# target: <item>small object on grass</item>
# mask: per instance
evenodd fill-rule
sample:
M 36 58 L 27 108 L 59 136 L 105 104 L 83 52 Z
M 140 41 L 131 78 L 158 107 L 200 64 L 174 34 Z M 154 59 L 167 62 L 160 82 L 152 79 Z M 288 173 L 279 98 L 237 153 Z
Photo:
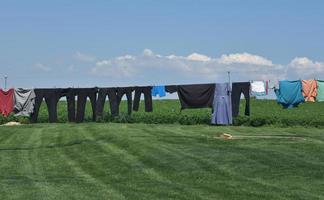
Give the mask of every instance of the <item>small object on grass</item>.
M 222 137 L 224 139 L 233 139 L 233 136 L 232 135 L 227 133 L 223 133 L 220 137 Z
M 2 125 L 0 126 L 14 126 L 21 125 L 21 123 L 13 121 L 11 122 L 9 122 Z

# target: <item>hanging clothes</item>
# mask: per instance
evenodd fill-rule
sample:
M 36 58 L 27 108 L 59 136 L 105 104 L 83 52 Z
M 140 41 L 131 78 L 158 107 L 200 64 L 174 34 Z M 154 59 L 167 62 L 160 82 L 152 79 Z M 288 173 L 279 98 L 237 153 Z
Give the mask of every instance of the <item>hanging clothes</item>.
M 205 108 L 209 107 L 212 108 L 213 104 L 214 95 L 215 89 L 215 84 L 195 84 L 191 85 L 178 85 L 177 87 L 177 91 L 181 105 L 181 109 L 194 108 Z
M 45 101 L 45 102 L 47 106 L 49 118 L 49 122 L 53 123 L 57 122 L 57 104 L 61 96 L 61 93 L 62 89 L 58 89 L 54 88 L 55 89 L 36 89 L 34 90 L 35 94 L 35 101 L 34 110 L 32 114 L 31 115 L 31 121 L 32 123 L 36 123 L 37 121 L 40 107 L 44 97 Z
M 118 111 L 117 111 L 119 114 L 119 106 L 121 102 L 123 96 L 126 95 L 128 108 L 128 114 L 130 115 L 132 111 L 132 93 L 134 89 L 133 87 L 118 87 L 117 90 L 117 99 Z
M 66 97 L 67 104 L 68 120 L 70 122 L 75 122 L 76 120 L 76 112 L 75 103 L 76 95 L 76 90 L 73 88 L 65 88 L 61 90 L 61 94 L 60 97 Z
M 279 89 L 277 89 L 276 88 L 275 93 L 277 97 L 277 102 L 283 106 L 285 108 L 289 108 L 296 107 L 301 103 L 305 101 L 303 96 L 302 93 L 302 82 L 299 80 L 295 81 L 279 81 Z
M 177 92 L 177 85 L 166 85 L 165 87 L 165 91 L 172 94 L 172 93 Z
M 152 100 L 152 87 L 150 86 L 147 86 L 143 87 L 134 87 L 135 91 L 134 99 L 133 110 L 138 111 L 139 107 L 140 98 L 142 93 L 144 94 L 145 107 L 145 111 L 147 112 L 151 112 L 153 111 Z
M 14 108 L 15 116 L 23 116 L 28 117 L 33 113 L 34 109 L 36 95 L 33 89 L 25 89 L 19 88 L 14 90 Z
M 215 92 L 214 91 L 213 110 L 211 124 L 215 124 L 224 125 L 232 124 L 232 114 L 231 93 L 231 89 L 229 83 L 216 83 Z
M 96 108 L 97 96 L 98 88 L 76 88 L 74 89 L 73 89 L 77 97 L 77 107 L 76 118 L 76 122 L 79 123 L 84 121 L 85 111 L 87 100 L 88 97 L 90 100 L 91 105 L 92 109 L 92 121 L 95 121 L 96 119 Z
M 118 111 L 117 94 L 117 89 L 115 88 L 99 88 L 98 95 L 96 113 L 97 111 L 97 117 L 102 117 L 103 115 L 104 105 L 106 100 L 106 96 L 108 96 L 108 98 L 110 106 L 110 111 L 112 116 L 114 117 L 118 115 Z
M 315 80 L 302 80 L 302 93 L 305 99 L 305 101 L 314 102 L 315 102 L 315 99 L 317 95 L 317 81 Z
M 14 89 L 10 89 L 7 91 L 3 91 L 5 90 L 0 89 L 0 112 L 3 116 L 8 117 L 11 112 L 13 111 L 14 105 Z
M 266 82 L 262 81 L 252 81 L 251 84 L 251 92 L 252 96 L 263 96 L 267 95 L 267 87 Z
M 152 96 L 153 96 L 157 97 L 155 96 L 159 95 L 159 97 L 163 97 L 166 96 L 166 91 L 165 86 L 153 86 L 152 91 Z
M 318 86 L 316 99 L 319 103 L 320 102 L 324 101 L 324 80 L 317 80 L 317 86 Z
M 233 117 L 237 117 L 239 113 L 239 111 L 241 95 L 243 92 L 244 97 L 246 101 L 245 108 L 245 115 L 249 116 L 250 114 L 250 82 L 234 82 L 236 83 L 232 83 L 232 93 L 231 97 L 232 103 L 232 115 Z

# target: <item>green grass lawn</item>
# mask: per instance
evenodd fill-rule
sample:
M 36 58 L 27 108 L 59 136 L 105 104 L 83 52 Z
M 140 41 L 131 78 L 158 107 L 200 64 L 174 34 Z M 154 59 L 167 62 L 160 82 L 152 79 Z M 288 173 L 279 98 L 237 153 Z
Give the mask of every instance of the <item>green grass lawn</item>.
M 309 128 L 284 128 L 264 127 L 260 128 L 246 127 L 219 127 L 202 125 L 188 126 L 173 124 L 169 125 L 139 124 L 95 123 L 71 124 L 44 124 L 26 125 L 18 127 L 0 127 L 0 189 L 1 199 L 324 199 L 324 138 L 323 129 Z M 251 136 L 230 140 L 222 140 L 217 137 L 224 132 L 229 133 L 235 136 Z M 274 136 L 269 138 L 260 138 L 254 136 Z M 291 135 L 297 138 L 284 138 Z

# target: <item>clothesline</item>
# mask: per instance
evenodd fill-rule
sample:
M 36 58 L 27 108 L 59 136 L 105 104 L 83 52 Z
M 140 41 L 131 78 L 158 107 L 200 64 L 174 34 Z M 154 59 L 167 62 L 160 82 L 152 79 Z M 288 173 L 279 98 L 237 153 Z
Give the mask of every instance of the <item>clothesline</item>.
M 165 92 L 172 93 L 177 92 L 180 101 L 181 109 L 204 108 L 208 107 L 215 109 L 215 102 L 213 102 L 215 98 L 215 83 L 205 83 L 203 84 L 169 85 L 163 86 L 148 86 L 116 87 L 102 88 L 98 87 L 90 88 L 38 88 L 29 90 L 28 95 L 25 89 L 23 93 L 20 89 L 6 91 L 0 90 L 0 110 L 3 115 L 7 116 L 13 111 L 22 115 L 30 117 L 31 122 L 37 122 L 39 108 L 44 98 L 49 114 L 49 122 L 57 122 L 57 105 L 60 98 L 65 97 L 67 101 L 68 118 L 70 122 L 82 122 L 85 114 L 85 105 L 88 97 L 91 102 L 93 121 L 103 116 L 103 107 L 108 96 L 111 114 L 113 117 L 118 116 L 119 112 L 119 106 L 124 95 L 127 99 L 128 114 L 139 109 L 140 94 L 144 94 L 145 108 L 146 112 L 153 112 L 152 101 L 152 96 L 158 95 L 161 97 L 165 95 Z M 227 113 L 233 113 L 234 116 L 238 114 L 240 96 L 243 91 L 246 96 L 247 101 L 246 114 L 249 114 L 249 98 L 250 82 L 241 82 L 239 83 L 233 83 L 232 90 L 227 92 L 228 98 L 233 98 L 233 110 L 227 111 Z M 135 92 L 134 99 L 131 92 Z M 27 107 L 23 105 L 32 105 Z
M 65 97 L 67 101 L 68 115 L 69 121 L 74 122 L 82 122 L 84 118 L 85 106 L 88 97 L 92 105 L 93 121 L 98 117 L 102 117 L 103 107 L 108 96 L 112 116 L 117 116 L 119 113 L 119 106 L 123 96 L 127 97 L 128 114 L 139 109 L 139 105 L 141 94 L 144 94 L 145 108 L 145 112 L 153 112 L 152 97 L 157 95 L 164 97 L 166 92 L 171 93 L 177 92 L 181 105 L 181 109 L 213 107 L 213 119 L 215 123 L 230 124 L 232 116 L 236 117 L 239 112 L 240 99 L 242 94 L 246 100 L 245 109 L 245 115 L 250 115 L 250 95 L 264 95 L 267 88 L 267 81 L 254 81 L 252 82 L 235 82 L 230 85 L 225 85 L 212 83 L 196 84 L 153 86 L 106 87 L 80 88 L 39 88 L 27 90 L 19 89 L 11 89 L 7 91 L 0 90 L 0 111 L 4 116 L 8 116 L 13 111 L 17 115 L 30 116 L 32 122 L 37 122 L 38 112 L 43 99 L 45 99 L 49 114 L 49 122 L 57 122 L 56 110 L 58 102 L 60 98 Z M 279 89 L 275 89 L 278 103 L 282 104 L 285 108 L 296 107 L 300 103 L 307 101 L 324 101 L 324 81 L 308 80 L 298 81 L 279 81 Z M 223 117 L 227 120 L 219 122 L 218 119 Z M 134 100 L 132 95 L 135 91 Z

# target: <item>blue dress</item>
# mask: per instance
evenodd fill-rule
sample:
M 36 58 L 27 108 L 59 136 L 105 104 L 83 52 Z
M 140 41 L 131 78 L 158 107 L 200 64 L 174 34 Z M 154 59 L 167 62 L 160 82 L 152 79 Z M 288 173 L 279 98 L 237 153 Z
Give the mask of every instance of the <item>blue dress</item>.
M 232 124 L 232 114 L 231 95 L 231 89 L 229 84 L 227 83 L 216 83 L 214 98 L 213 103 L 213 110 L 211 122 L 212 124 L 216 124 L 225 125 Z

